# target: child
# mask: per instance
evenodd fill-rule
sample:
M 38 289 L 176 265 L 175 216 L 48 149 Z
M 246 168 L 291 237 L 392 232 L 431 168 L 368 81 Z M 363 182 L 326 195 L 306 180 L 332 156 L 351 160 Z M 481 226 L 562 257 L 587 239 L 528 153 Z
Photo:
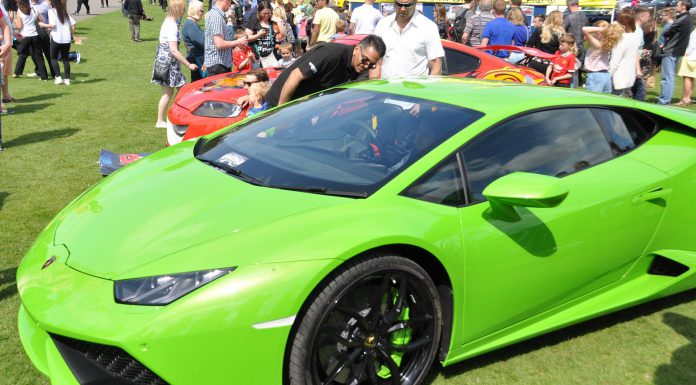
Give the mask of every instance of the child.
M 283 68 L 287 68 L 296 60 L 293 56 L 293 48 L 291 44 L 286 42 L 280 45 L 279 51 L 282 57 L 279 61 L 279 65 Z
M 561 87 L 570 88 L 571 84 L 571 80 L 576 67 L 575 58 L 576 47 L 575 46 L 575 39 L 572 34 L 566 33 L 560 38 L 559 50 L 555 52 L 556 57 L 551 60 L 551 64 L 547 67 L 546 76 L 546 82 L 550 85 Z
M 257 113 L 267 109 L 268 108 L 267 104 L 265 100 L 267 92 L 270 88 L 270 84 L 267 82 L 262 82 L 258 83 L 255 83 L 250 86 L 249 91 L 248 100 L 250 107 L 247 113 L 247 117 L 253 116 Z
M 256 59 L 254 54 L 248 45 L 245 40 L 244 43 L 241 45 L 236 46 L 233 50 L 233 65 L 237 71 L 247 70 L 251 70 L 252 64 Z M 245 29 L 241 28 L 236 31 L 234 35 L 236 40 L 246 36 Z
M 347 36 L 346 31 L 346 24 L 343 20 L 339 19 L 338 19 L 336 23 L 336 33 L 330 36 L 331 41 L 332 40 Z

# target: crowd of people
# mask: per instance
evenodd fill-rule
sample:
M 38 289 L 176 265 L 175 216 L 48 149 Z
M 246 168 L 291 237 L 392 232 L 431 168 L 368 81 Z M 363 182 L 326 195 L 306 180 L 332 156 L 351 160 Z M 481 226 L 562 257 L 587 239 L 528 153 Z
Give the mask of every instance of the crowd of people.
M 449 39 L 468 45 L 481 47 L 507 45 L 532 47 L 551 55 L 553 59 L 526 56 L 523 52 L 495 49 L 487 52 L 513 63 L 526 65 L 545 75 L 548 85 L 562 87 L 584 87 L 590 91 L 609 93 L 645 101 L 647 85 L 654 86 L 655 68 L 662 67 L 660 104 L 670 104 L 674 92 L 675 74 L 684 78 L 684 93 L 677 105 L 690 104 L 695 72 L 696 38 L 689 13 L 692 0 L 680 0 L 674 9 L 665 9 L 661 15 L 662 31 L 658 37 L 654 14 L 647 8 L 629 7 L 619 12 L 614 22 L 600 21 L 591 26 L 579 6 L 579 0 L 567 0 L 567 10 L 535 15 L 530 26 L 521 8 L 521 0 L 471 0 L 450 15 L 443 4 L 435 4 L 432 20 L 416 10 L 416 0 L 394 0 L 394 14 L 385 15 L 376 8 L 373 0 L 368 0 L 351 11 L 334 6 L 330 0 L 304 0 L 296 5 L 290 0 L 213 0 L 205 14 L 205 29 L 199 25 L 204 15 L 204 4 L 196 0 L 188 1 L 188 13 L 180 35 L 174 34 L 172 21 L 184 16 L 171 11 L 182 12 L 183 0 L 170 0 L 169 17 L 163 23 L 157 62 L 166 54 L 171 61 L 169 81 L 158 81 L 153 71 L 153 81 L 163 87 L 156 126 L 164 128 L 166 107 L 177 88 L 183 84 L 183 76 L 178 68 L 181 63 L 190 69 L 192 80 L 235 70 L 277 67 L 288 68 L 268 90 L 269 95 L 256 95 L 272 106 L 291 100 L 294 93 L 301 95 L 354 79 L 367 70 L 370 77 L 386 77 L 437 75 L 441 73 L 444 51 L 440 39 Z M 367 34 L 380 38 L 350 50 L 335 45 L 330 40 L 350 34 Z M 187 55 L 179 55 L 174 46 L 182 39 Z M 345 65 L 341 71 L 336 69 L 337 64 Z M 677 61 L 683 57 L 678 72 Z
M 693 0 L 680 0 L 674 8 L 661 11 L 662 30 L 659 34 L 654 15 L 650 10 L 635 6 L 619 11 L 614 22 L 600 21 L 591 26 L 576 0 L 567 0 L 567 10 L 535 15 L 529 26 L 519 0 L 469 0 L 451 15 L 442 4 L 435 4 L 432 20 L 416 10 L 417 0 L 393 0 L 393 14 L 384 14 L 377 9 L 373 0 L 368 0 L 351 11 L 334 5 L 331 0 L 273 0 L 209 0 L 207 5 L 198 0 L 163 0 L 159 2 L 166 14 L 161 27 L 151 81 L 161 87 L 162 94 L 158 103 L 156 127 L 166 127 L 166 110 L 174 94 L 186 81 L 181 65 L 189 69 L 191 81 L 231 71 L 276 67 L 287 68 L 272 85 L 251 87 L 248 97 L 240 101 L 255 108 L 265 108 L 369 74 L 371 78 L 441 75 L 444 55 L 441 39 L 450 39 L 467 45 L 483 47 L 505 45 L 532 47 L 550 55 L 553 59 L 525 55 L 518 51 L 493 48 L 487 52 L 513 63 L 526 65 L 545 75 L 548 86 L 583 87 L 590 91 L 609 93 L 645 101 L 647 86 L 652 85 L 656 68 L 661 67 L 661 93 L 657 103 L 671 104 L 676 76 L 684 78 L 683 94 L 677 105 L 690 105 L 696 68 L 696 37 L 689 12 Z M 0 52 L 3 69 L 2 102 L 14 101 L 7 86 L 8 75 L 22 77 L 27 58 L 32 57 L 36 75 L 45 81 L 51 76 L 57 84 L 70 84 L 69 49 L 75 21 L 68 15 L 64 0 L 2 0 L 3 23 L 10 28 L 10 41 L 16 44 L 18 59 L 13 74 L 10 50 Z M 122 9 L 129 22 L 132 41 L 140 42 L 140 21 L 147 18 L 141 0 L 122 0 Z M 353 47 L 330 42 L 336 38 L 351 34 L 372 35 Z M 60 73 L 59 60 L 64 64 L 64 74 Z
M 70 61 L 73 57 L 70 48 L 74 33 L 76 21 L 68 14 L 65 1 L 61 0 L 3 0 L 0 4 L 0 27 L 2 31 L 2 45 L 0 49 L 0 66 L 2 67 L 0 80 L 2 96 L 0 106 L 0 114 L 13 113 L 11 109 L 6 108 L 5 104 L 18 101 L 10 94 L 9 81 L 10 75 L 14 78 L 23 77 L 27 59 L 31 58 L 34 68 L 34 72 L 28 73 L 27 77 L 37 77 L 44 81 L 48 81 L 50 76 L 56 84 L 70 85 Z M 17 59 L 13 72 L 12 48 L 16 49 Z M 1 121 L 0 123 L 0 152 L 2 149 Z M 63 64 L 63 72 L 61 73 L 59 61 Z
M 187 14 L 180 35 L 174 33 L 172 21 L 183 17 L 184 0 L 170 0 L 168 12 L 160 33 L 160 43 L 153 71 L 152 82 L 161 86 L 162 94 L 158 106 L 156 127 L 166 127 L 166 108 L 176 90 L 183 85 L 182 64 L 190 70 L 192 80 L 232 71 L 276 67 L 287 68 L 272 85 L 250 86 L 258 82 L 248 84 L 249 94 L 239 102 L 255 109 L 272 107 L 302 96 L 352 80 L 369 71 L 369 77 L 415 76 L 441 73 L 444 52 L 435 23 L 416 11 L 415 0 L 394 3 L 396 12 L 386 17 L 374 8 L 374 0 L 369 0 L 352 12 L 333 6 L 330 0 L 319 0 L 298 4 L 278 0 L 274 3 L 262 0 L 241 4 L 231 0 L 214 0 L 205 16 L 205 28 L 199 26 L 205 5 L 197 0 L 189 0 Z M 370 35 L 354 46 L 332 43 L 333 39 L 356 33 Z M 188 53 L 183 57 L 176 48 L 182 39 Z M 170 64 L 168 68 L 159 64 L 165 61 Z

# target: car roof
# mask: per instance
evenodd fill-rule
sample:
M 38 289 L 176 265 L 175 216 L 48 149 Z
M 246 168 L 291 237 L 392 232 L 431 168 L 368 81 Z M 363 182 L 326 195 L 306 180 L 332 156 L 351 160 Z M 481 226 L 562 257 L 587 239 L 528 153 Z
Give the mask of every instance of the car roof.
M 497 112 L 511 114 L 528 110 L 558 105 L 606 105 L 634 107 L 634 101 L 610 95 L 555 87 L 543 87 L 511 82 L 492 81 L 467 78 L 441 77 L 421 77 L 417 78 L 406 78 L 371 80 L 349 83 L 343 86 L 408 96 L 461 106 L 488 114 Z

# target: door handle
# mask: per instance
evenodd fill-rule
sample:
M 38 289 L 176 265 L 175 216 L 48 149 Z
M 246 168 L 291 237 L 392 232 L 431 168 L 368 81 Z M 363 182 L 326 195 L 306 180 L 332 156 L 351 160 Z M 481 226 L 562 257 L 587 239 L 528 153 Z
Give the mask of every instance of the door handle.
M 667 189 L 660 187 L 648 191 L 637 195 L 633 199 L 634 204 L 635 203 L 653 201 L 653 200 L 666 198 L 671 194 L 671 189 Z

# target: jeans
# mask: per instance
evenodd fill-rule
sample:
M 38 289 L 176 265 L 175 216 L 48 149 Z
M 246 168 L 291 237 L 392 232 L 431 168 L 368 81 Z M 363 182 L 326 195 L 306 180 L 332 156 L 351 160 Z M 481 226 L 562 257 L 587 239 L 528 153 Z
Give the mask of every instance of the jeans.
M 586 90 L 588 91 L 606 93 L 612 93 L 612 80 L 611 76 L 608 71 L 598 72 L 589 72 L 588 70 L 586 77 Z
M 129 14 L 128 16 L 129 20 L 131 35 L 132 40 L 139 40 L 140 38 L 140 24 L 141 16 L 139 15 L 135 15 Z
M 49 64 L 48 69 L 52 77 L 56 76 L 53 69 L 50 64 L 50 46 L 51 38 L 49 34 L 47 30 L 46 33 L 39 33 L 38 38 L 38 43 L 40 47 L 41 51 L 40 57 L 43 62 L 44 57 Z
M 661 85 L 661 95 L 658 100 L 658 104 L 667 104 L 671 103 L 672 98 L 674 91 L 674 87 L 676 63 L 678 58 L 669 54 L 665 55 L 667 56 L 663 56 L 661 66 L 662 66 Z
M 64 69 L 64 79 L 70 79 L 70 66 L 69 57 L 70 43 L 62 44 L 57 43 L 51 40 L 50 45 L 50 51 L 51 65 L 56 75 L 60 76 L 61 74 L 58 62 L 58 57 L 60 56 L 63 63 Z
M 636 79 L 632 88 L 633 96 L 634 100 L 645 101 L 646 95 L 646 89 L 645 80 L 641 77 L 636 77 Z
M 15 68 L 15 74 L 19 76 L 23 73 L 25 64 L 28 56 L 31 56 L 37 70 L 37 75 L 43 80 L 47 80 L 47 76 L 45 64 L 39 42 L 39 36 L 25 36 L 23 39 L 19 40 L 17 45 L 18 59 Z

